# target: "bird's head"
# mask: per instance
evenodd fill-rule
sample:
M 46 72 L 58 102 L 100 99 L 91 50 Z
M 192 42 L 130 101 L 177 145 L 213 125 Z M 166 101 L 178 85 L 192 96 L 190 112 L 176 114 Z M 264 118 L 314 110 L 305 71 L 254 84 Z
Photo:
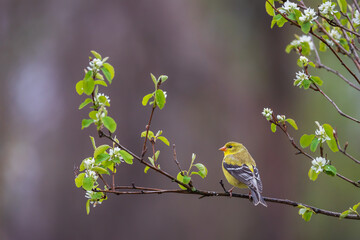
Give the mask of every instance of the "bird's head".
M 239 152 L 243 147 L 243 145 L 239 143 L 235 142 L 229 142 L 224 145 L 224 146 L 219 149 L 220 150 L 224 152 L 224 155 L 233 154 Z

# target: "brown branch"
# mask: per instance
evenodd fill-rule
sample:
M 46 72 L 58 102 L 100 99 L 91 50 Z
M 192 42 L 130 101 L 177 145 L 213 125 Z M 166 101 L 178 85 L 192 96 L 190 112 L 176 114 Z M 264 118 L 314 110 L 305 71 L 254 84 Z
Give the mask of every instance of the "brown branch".
M 180 172 L 182 176 L 183 174 L 183 172 L 180 166 L 180 164 L 177 159 L 176 148 L 175 144 L 173 144 L 173 153 L 174 161 L 178 167 L 178 168 Z
M 141 156 L 141 161 L 142 161 L 147 149 L 146 147 L 147 137 L 148 139 L 148 134 L 150 127 L 150 126 L 152 119 L 154 111 L 156 107 L 157 106 L 153 106 L 152 109 L 148 123 L 146 126 L 146 133 L 145 137 L 142 151 Z
M 138 187 L 128 186 L 119 186 L 115 188 L 117 189 L 124 190 L 128 189 L 132 189 L 136 191 L 132 191 L 97 190 L 95 191 L 114 194 L 119 195 L 127 195 L 158 194 L 171 193 L 182 194 L 186 194 L 199 195 L 202 197 L 230 197 L 230 193 L 226 192 L 223 193 L 211 191 L 201 190 L 192 191 L 176 189 L 158 189 L 142 187 Z M 316 207 L 290 200 L 286 199 L 282 199 L 269 197 L 263 197 L 265 201 L 275 203 L 287 205 L 295 207 L 299 207 L 303 206 L 312 209 L 315 213 L 333 217 L 340 217 L 341 213 L 339 212 L 330 211 L 322 209 Z M 238 198 L 249 199 L 249 194 L 240 194 L 232 193 L 232 198 Z M 360 220 L 360 217 L 354 214 L 350 214 L 344 218 L 348 219 Z
M 346 149 L 347 145 L 346 143 L 344 149 L 342 149 L 340 145 L 338 140 L 337 131 L 336 132 L 335 128 L 333 133 L 338 149 L 339 149 L 339 153 L 340 152 L 346 156 L 350 159 L 354 161 L 355 163 L 360 164 L 360 161 L 346 152 Z
M 318 91 L 319 92 L 333 105 L 340 115 L 351 120 L 355 122 L 360 123 L 360 120 L 356 119 L 351 116 L 346 114 L 340 110 L 340 109 L 334 101 L 328 96 L 314 83 L 312 84 L 316 87 L 312 88 L 314 91 Z

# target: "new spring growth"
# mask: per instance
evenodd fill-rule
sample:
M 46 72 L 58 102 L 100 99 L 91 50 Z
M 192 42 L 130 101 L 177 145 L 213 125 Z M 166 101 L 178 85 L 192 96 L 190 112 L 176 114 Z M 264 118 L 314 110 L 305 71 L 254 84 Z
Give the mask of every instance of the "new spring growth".
M 323 172 L 324 167 L 329 163 L 329 161 L 322 157 L 317 157 L 313 160 L 312 161 L 312 165 L 311 169 L 315 171 L 317 173 Z
M 264 108 L 262 114 L 268 121 L 271 120 L 272 120 L 272 115 L 273 111 L 269 108 Z
M 321 14 L 326 16 L 333 15 L 339 11 L 336 11 L 335 8 L 335 3 L 330 2 L 332 1 L 329 1 L 325 2 L 318 7 L 320 8 L 318 8 Z
M 315 132 L 316 137 L 323 143 L 324 142 L 328 140 L 331 140 L 329 136 L 327 135 L 323 126 L 318 123 L 320 122 L 316 121 L 315 122 L 318 127 L 318 128 Z
M 308 22 L 313 23 L 313 21 L 317 19 L 317 15 L 314 9 L 310 8 L 309 8 L 305 10 L 299 18 L 300 21 L 303 22 Z
M 289 15 L 290 14 L 294 12 L 294 10 L 300 10 L 296 3 L 290 2 L 291 1 L 286 1 L 283 6 L 279 9 L 280 12 L 284 14 L 285 13 Z

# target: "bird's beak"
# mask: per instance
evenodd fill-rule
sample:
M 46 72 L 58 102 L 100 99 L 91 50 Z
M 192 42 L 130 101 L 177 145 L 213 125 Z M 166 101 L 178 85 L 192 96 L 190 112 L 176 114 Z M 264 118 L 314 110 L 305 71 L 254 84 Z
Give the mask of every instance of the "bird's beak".
M 224 151 L 226 151 L 226 147 L 224 146 L 220 148 L 219 149 L 219 150 Z

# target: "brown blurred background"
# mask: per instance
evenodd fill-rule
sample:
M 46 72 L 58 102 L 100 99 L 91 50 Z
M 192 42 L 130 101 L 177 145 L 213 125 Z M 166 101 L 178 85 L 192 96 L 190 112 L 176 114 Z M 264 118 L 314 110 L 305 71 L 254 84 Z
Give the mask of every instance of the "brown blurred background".
M 350 140 L 349 152 L 358 157 L 354 143 L 359 132 L 356 124 L 340 117 L 326 101 L 314 92 L 301 90 L 292 86 L 296 68 L 296 54 L 287 55 L 284 50 L 297 30 L 291 27 L 270 29 L 271 18 L 264 11 L 264 1 L 165 0 L 141 1 L 49 1 L 1 0 L 0 9 L 1 126 L 0 147 L 1 152 L 0 183 L 0 239 L 190 239 L 316 239 L 354 239 L 359 233 L 359 222 L 314 215 L 310 223 L 303 221 L 295 208 L 269 203 L 269 208 L 255 207 L 246 200 L 233 198 L 204 198 L 200 200 L 195 196 L 176 195 L 112 196 L 86 216 L 84 191 L 75 188 L 73 168 L 92 153 L 89 135 L 97 136 L 94 127 L 81 131 L 81 119 L 87 117 L 88 110 L 77 110 L 78 106 L 85 98 L 75 93 L 75 83 L 82 78 L 91 50 L 96 50 L 104 56 L 110 56 L 109 62 L 115 67 L 116 75 L 111 88 L 101 88 L 111 99 L 110 115 L 118 122 L 117 135 L 121 142 L 136 153 L 141 151 L 140 133 L 144 130 L 150 111 L 141 105 L 141 98 L 153 89 L 149 73 L 169 75 L 169 80 L 163 85 L 168 94 L 166 107 L 155 114 L 152 127 L 154 131 L 162 129 L 166 137 L 177 146 L 178 158 L 182 166 L 188 166 L 193 152 L 197 154 L 197 160 L 208 167 L 209 174 L 205 180 L 195 176 L 195 184 L 200 188 L 222 192 L 219 181 L 224 178 L 221 169 L 222 153 L 217 150 L 228 140 L 243 142 L 257 161 L 264 184 L 264 195 L 289 199 L 336 211 L 343 211 L 359 201 L 359 190 L 337 178 L 320 175 L 316 182 L 311 182 L 306 175 L 311 163 L 302 156 L 294 156 L 294 150 L 282 133 L 271 134 L 270 127 L 261 114 L 263 107 L 269 107 L 296 120 L 300 128 L 298 132 L 292 131 L 297 140 L 304 133 L 315 131 L 315 120 L 337 126 L 341 140 Z M 153 172 L 143 173 L 143 166 L 136 162 L 131 166 L 122 164 L 117 176 L 118 185 L 132 184 L 153 187 L 178 188 L 175 184 Z M 359 117 L 356 93 L 339 80 L 322 72 L 317 72 L 325 81 L 324 88 L 345 111 Z M 355 180 L 359 179 L 359 172 L 351 161 L 339 155 L 329 155 L 341 173 Z M 159 161 L 162 168 L 175 175 L 178 169 L 173 161 L 171 148 L 159 145 L 162 154 Z M 328 59 L 325 63 L 342 70 L 335 62 Z M 98 144 L 106 141 L 97 139 Z

